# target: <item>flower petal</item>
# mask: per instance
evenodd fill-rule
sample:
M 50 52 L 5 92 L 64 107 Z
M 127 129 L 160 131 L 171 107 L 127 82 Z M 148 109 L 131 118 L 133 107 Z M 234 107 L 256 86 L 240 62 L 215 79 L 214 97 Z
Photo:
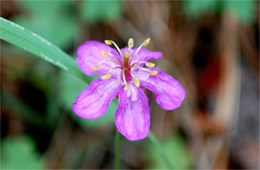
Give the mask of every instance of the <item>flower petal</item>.
M 148 135 L 150 127 L 150 114 L 148 100 L 146 95 L 142 89 L 138 88 L 133 85 L 129 85 L 128 91 L 124 91 L 122 87 L 120 91 L 119 92 L 119 102 L 117 110 L 115 116 L 115 123 L 117 128 L 119 132 L 129 140 L 133 141 L 138 140 L 140 140 L 144 138 Z
M 141 48 L 139 52 L 136 55 L 133 60 L 133 62 L 144 61 L 154 60 L 157 59 L 161 58 L 163 54 L 161 52 L 157 51 L 151 51 L 145 48 Z M 137 49 L 137 48 L 132 49 L 125 48 L 121 49 L 121 50 L 123 54 L 129 50 L 130 57 L 133 57 L 133 55 Z
M 108 108 L 110 102 L 117 96 L 120 83 L 116 78 L 110 77 L 112 78 L 105 80 L 100 79 L 102 78 L 98 78 L 92 81 L 86 89 L 81 93 L 79 95 L 77 98 L 75 103 L 73 103 L 72 107 L 75 113 L 81 117 L 83 118 L 90 119 L 94 119 L 100 117 L 105 113 Z
M 104 74 L 108 72 L 111 68 L 116 66 L 117 64 L 113 62 L 109 61 L 105 62 L 100 65 L 99 65 L 99 69 L 95 70 L 92 69 L 93 66 L 96 66 L 101 63 L 100 62 L 106 59 L 109 60 L 114 59 L 112 60 L 117 60 L 118 56 L 117 52 L 112 48 L 103 43 L 96 41 L 88 41 L 83 44 L 77 49 L 77 63 L 82 72 L 83 72 L 88 75 L 97 74 Z M 102 56 L 101 51 L 103 51 L 107 53 L 111 53 L 116 56 L 107 56 L 106 58 Z
M 149 72 L 141 70 L 137 70 L 139 71 L 134 74 L 140 80 L 141 84 L 141 86 L 146 88 L 153 92 L 155 95 L 155 99 L 158 104 L 163 108 L 166 110 L 173 110 L 179 107 L 182 103 L 184 99 L 186 94 L 184 89 L 180 83 L 171 76 L 165 73 L 158 69 L 153 69 L 158 71 L 158 75 L 149 75 Z

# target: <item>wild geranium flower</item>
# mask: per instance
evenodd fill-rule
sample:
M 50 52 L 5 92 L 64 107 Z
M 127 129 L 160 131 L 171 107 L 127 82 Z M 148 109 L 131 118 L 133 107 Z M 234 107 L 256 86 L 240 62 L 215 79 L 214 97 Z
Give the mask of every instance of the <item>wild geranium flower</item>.
M 150 127 L 150 113 L 148 99 L 143 89 L 146 88 L 154 93 L 156 102 L 164 109 L 169 110 L 173 110 L 181 105 L 185 97 L 185 91 L 180 83 L 171 76 L 163 72 L 159 68 L 155 68 L 155 64 L 149 61 L 162 57 L 162 53 L 149 51 L 149 50 L 142 47 L 148 45 L 150 38 L 146 39 L 138 48 L 133 48 L 134 42 L 131 37 L 128 42 L 128 47 L 121 49 L 117 46 L 115 42 L 111 40 L 105 40 L 105 44 L 97 41 L 90 41 L 86 42 L 79 47 L 77 51 L 77 63 L 82 72 L 88 75 L 98 74 L 102 76 L 92 81 L 89 85 L 77 98 L 72 107 L 76 114 L 83 118 L 90 119 L 95 119 L 100 117 L 105 114 L 110 102 L 118 95 L 118 106 L 115 115 L 115 124 L 119 132 L 129 140 L 140 140 L 144 138 L 148 135 Z M 114 45 L 115 49 L 108 46 L 110 45 Z

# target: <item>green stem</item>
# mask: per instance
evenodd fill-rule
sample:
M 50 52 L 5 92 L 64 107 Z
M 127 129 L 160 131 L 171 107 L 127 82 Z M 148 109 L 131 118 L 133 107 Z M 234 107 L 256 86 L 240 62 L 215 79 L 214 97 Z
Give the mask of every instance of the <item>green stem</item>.
M 148 138 L 150 141 L 155 147 L 161 156 L 165 163 L 169 170 L 170 169 L 174 169 L 172 164 L 170 160 L 169 160 L 165 151 L 162 147 L 158 140 L 153 134 L 151 131 L 148 136 Z
M 114 169 L 120 169 L 120 149 L 121 141 L 121 137 L 120 133 L 116 130 L 115 143 L 115 158 L 114 165 Z

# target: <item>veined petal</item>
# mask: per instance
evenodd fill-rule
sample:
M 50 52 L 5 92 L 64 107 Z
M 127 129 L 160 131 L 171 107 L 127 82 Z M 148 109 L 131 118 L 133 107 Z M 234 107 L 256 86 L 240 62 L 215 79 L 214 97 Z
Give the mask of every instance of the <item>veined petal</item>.
M 90 119 L 94 119 L 100 117 L 105 113 L 108 108 L 110 102 L 117 96 L 120 83 L 116 78 L 110 77 L 112 78 L 105 80 L 100 79 L 102 78 L 98 78 L 92 81 L 89 85 L 77 98 L 75 103 L 73 103 L 72 107 L 75 113 L 78 115 L 83 118 Z
M 140 61 L 146 61 L 153 60 L 161 58 L 163 54 L 161 52 L 157 51 L 151 51 L 145 48 L 141 48 L 140 50 L 135 56 L 133 60 L 133 63 Z M 124 48 L 122 49 L 121 50 L 123 54 L 128 51 L 130 55 L 130 57 L 133 57 L 133 54 L 136 52 L 137 48 L 132 49 Z
M 88 75 L 97 74 L 104 74 L 110 70 L 111 68 L 116 66 L 116 63 L 109 61 L 100 64 L 100 62 L 106 59 L 109 60 L 117 60 L 118 56 L 117 52 L 112 48 L 105 44 L 97 41 L 88 41 L 83 44 L 77 49 L 77 63 L 82 72 L 83 72 Z M 101 53 L 103 51 L 107 53 L 111 53 L 116 56 L 109 56 L 109 55 L 105 58 Z M 96 66 L 100 66 L 99 67 L 98 69 L 91 69 Z
M 179 107 L 182 103 L 184 99 L 186 94 L 184 89 L 180 83 L 171 76 L 165 73 L 158 69 L 153 69 L 159 72 L 158 73 L 157 75 L 149 75 L 149 72 L 141 70 L 138 70 L 135 75 L 140 81 L 141 82 L 141 86 L 146 88 L 153 92 L 155 95 L 155 99 L 158 104 L 163 108 L 167 110 L 173 110 Z
M 138 140 L 140 140 L 144 138 L 148 135 L 150 127 L 150 114 L 148 100 L 146 95 L 142 89 L 138 88 L 133 85 L 129 85 L 129 89 L 125 92 L 123 88 L 119 91 L 119 102 L 118 107 L 116 111 L 115 118 L 115 123 L 117 128 L 119 132 L 129 140 L 133 141 Z

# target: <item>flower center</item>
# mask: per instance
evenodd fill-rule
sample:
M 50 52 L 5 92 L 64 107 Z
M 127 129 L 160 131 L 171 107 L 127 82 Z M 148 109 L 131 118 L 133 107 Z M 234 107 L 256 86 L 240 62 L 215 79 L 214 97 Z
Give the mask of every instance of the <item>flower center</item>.
M 120 62 L 117 57 L 116 60 L 111 59 L 105 59 L 99 63 L 110 62 L 116 63 L 117 66 L 112 68 L 110 71 L 101 77 L 103 79 L 109 79 L 111 76 L 111 72 L 116 69 L 121 69 L 121 80 L 125 87 L 124 90 L 128 90 L 128 83 L 133 82 L 134 79 L 134 83 L 138 88 L 140 85 L 140 81 L 136 78 L 132 72 L 132 68 L 137 68 L 142 70 L 147 71 L 151 74 L 149 75 L 154 75 L 158 74 L 158 71 L 148 69 L 155 66 L 154 64 L 149 62 L 143 61 L 135 61 L 134 59 L 138 53 L 141 49 L 143 47 L 149 44 L 151 38 L 147 38 L 131 55 L 131 57 L 129 56 L 132 48 L 133 48 L 134 44 L 134 42 L 132 38 L 130 38 L 128 42 L 128 50 L 123 55 L 120 49 L 114 41 L 110 40 L 105 40 L 106 45 L 114 45 L 119 54 L 122 58 Z M 114 55 L 110 53 L 106 53 L 105 51 L 101 51 L 101 55 L 105 58 L 109 56 L 115 57 Z M 98 64 L 97 66 L 93 66 L 92 69 L 95 70 L 99 69 L 99 68 Z M 149 68 L 147 68 L 141 67 L 140 64 L 146 64 L 144 65 Z

